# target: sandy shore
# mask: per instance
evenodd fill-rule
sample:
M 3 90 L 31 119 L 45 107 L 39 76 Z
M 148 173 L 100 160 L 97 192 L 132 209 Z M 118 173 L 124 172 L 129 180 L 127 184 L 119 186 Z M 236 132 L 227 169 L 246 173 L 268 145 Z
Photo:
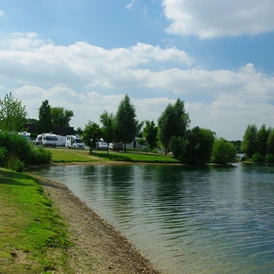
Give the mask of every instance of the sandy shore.
M 45 192 L 59 210 L 61 215 L 67 223 L 71 241 L 76 245 L 69 249 L 70 263 L 74 273 L 101 274 L 125 274 L 142 273 L 153 274 L 163 273 L 153 268 L 152 263 L 148 260 L 124 237 L 109 224 L 89 208 L 64 185 L 60 183 L 31 175 L 38 179 Z

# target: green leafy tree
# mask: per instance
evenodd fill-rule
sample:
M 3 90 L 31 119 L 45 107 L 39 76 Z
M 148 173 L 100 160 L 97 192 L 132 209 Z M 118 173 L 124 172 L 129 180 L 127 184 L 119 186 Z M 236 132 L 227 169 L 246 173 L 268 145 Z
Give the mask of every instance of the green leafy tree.
M 39 109 L 39 114 L 38 129 L 38 133 L 46 133 L 52 131 L 52 125 L 51 112 L 51 108 L 49 104 L 48 100 L 44 100 L 46 101 L 43 101 L 41 106 Z
M 258 133 L 256 125 L 248 125 L 248 126 L 244 134 L 242 144 L 242 150 L 246 155 L 249 159 L 250 158 L 257 152 L 258 143 L 257 134 L 257 131 Z
M 92 150 L 96 148 L 96 144 L 100 139 L 102 136 L 102 132 L 100 126 L 96 123 L 89 121 L 87 125 L 85 127 L 81 136 L 81 138 L 86 145 L 89 146 L 90 150 L 90 155 L 92 152 Z
M 143 135 L 147 141 L 148 147 L 149 148 L 152 150 L 157 146 L 157 135 L 158 129 L 155 124 L 154 121 L 150 121 L 146 120 L 145 122 L 145 126 L 143 130 Z
M 107 154 L 109 150 L 109 148 L 108 150 L 109 144 L 109 143 L 114 142 L 115 138 L 115 118 L 113 114 L 106 111 L 104 111 L 104 112 L 100 117 L 100 121 L 102 125 L 102 136 L 104 140 L 107 144 Z
M 78 127 L 76 130 L 76 134 L 80 136 L 82 135 L 83 131 L 81 127 Z
M 268 136 L 267 143 L 267 153 L 269 154 L 273 154 L 274 156 L 274 128 L 272 128 L 272 129 Z
M 186 149 L 188 142 L 182 137 L 172 136 L 170 142 L 170 148 L 173 153 L 174 158 L 180 160 L 182 162 L 183 162 L 185 153 L 186 153 Z
M 71 110 L 66 110 L 62 107 L 51 107 L 51 113 L 52 125 L 54 126 L 65 127 L 69 127 L 69 122 L 70 124 L 71 119 L 74 115 L 73 111 Z
M 266 129 L 266 126 L 263 124 L 260 129 L 257 133 L 257 143 L 258 141 L 257 148 L 257 152 L 264 157 L 266 156 L 267 152 L 267 143 L 268 137 L 271 131 L 271 128 Z
M 201 128 L 197 127 L 195 127 L 192 129 L 187 131 L 186 138 L 187 141 L 186 146 L 186 151 L 183 158 L 184 163 L 190 164 L 193 165 L 203 165 L 209 162 L 210 162 L 210 158 L 212 153 L 213 144 L 215 139 L 215 133 L 208 129 Z
M 24 130 L 25 129 L 25 125 L 27 121 L 27 117 L 28 115 L 25 107 L 20 100 L 14 98 L 11 92 L 8 95 L 7 93 L 2 101 L 0 98 L 0 126 L 2 130 L 2 131 L 19 132 Z
M 234 162 L 236 157 L 237 151 L 236 147 L 230 142 L 227 141 L 223 138 L 219 138 L 214 141 L 212 155 L 212 160 L 210 160 L 214 163 L 220 164 L 224 164 L 232 162 Z
M 188 113 L 186 113 L 184 106 L 184 102 L 182 101 L 178 98 L 175 104 L 174 105 L 170 104 L 168 104 L 168 105 L 161 115 L 158 120 L 159 135 L 159 139 L 165 149 L 165 155 L 166 155 L 169 147 L 170 141 L 173 136 L 182 137 L 184 137 L 185 134 L 188 126 L 189 126 L 190 121 Z
M 117 131 L 117 139 L 118 139 L 123 143 L 124 147 L 124 151 L 126 151 L 126 144 L 132 142 L 136 136 L 142 125 L 143 124 L 139 124 L 136 118 L 136 114 L 134 105 L 130 103 L 130 97 L 126 94 L 124 98 L 120 103 L 115 117 L 115 127 Z

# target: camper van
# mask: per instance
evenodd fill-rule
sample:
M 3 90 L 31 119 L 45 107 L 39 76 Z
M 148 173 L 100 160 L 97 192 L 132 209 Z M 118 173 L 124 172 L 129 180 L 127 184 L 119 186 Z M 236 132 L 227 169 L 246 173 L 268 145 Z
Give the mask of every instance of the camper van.
M 66 141 L 66 137 L 50 133 L 43 133 L 45 134 L 38 135 L 35 141 L 35 144 L 38 145 L 49 146 L 53 147 L 60 146 L 65 146 Z
M 85 149 L 85 145 L 81 139 L 82 138 L 72 135 L 67 135 L 66 138 L 66 147 L 70 148 L 79 149 Z

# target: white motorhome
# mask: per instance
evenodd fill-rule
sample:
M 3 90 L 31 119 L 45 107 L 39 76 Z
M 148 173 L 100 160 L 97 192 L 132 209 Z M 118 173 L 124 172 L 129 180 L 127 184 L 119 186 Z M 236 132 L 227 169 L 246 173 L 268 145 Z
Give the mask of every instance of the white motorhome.
M 54 147 L 59 146 L 65 146 L 66 141 L 66 137 L 64 136 L 54 134 L 50 133 L 43 133 L 45 134 L 38 135 L 35 141 L 35 144 L 42 144 L 44 146 L 50 146 Z
M 66 138 L 66 147 L 70 148 L 81 149 L 85 149 L 85 145 L 81 139 L 81 138 L 74 135 L 67 135 Z

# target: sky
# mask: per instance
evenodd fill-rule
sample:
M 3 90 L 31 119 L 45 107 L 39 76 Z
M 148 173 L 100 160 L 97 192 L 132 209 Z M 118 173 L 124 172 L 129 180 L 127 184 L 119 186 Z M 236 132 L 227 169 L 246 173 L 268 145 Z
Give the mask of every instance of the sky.
M 116 113 L 119 104 L 127 93 L 130 97 L 135 107 L 138 121 L 151 120 L 156 122 L 167 105 L 175 102 L 177 98 L 183 100 L 191 121 L 190 128 L 197 126 L 210 129 L 228 140 L 241 140 L 248 124 L 256 124 L 259 129 L 263 125 L 274 127 L 274 4 L 273 0 L 117 0 L 0 0 L 0 99 L 10 92 L 25 105 L 30 118 L 38 119 L 38 112 L 43 100 L 48 100 L 51 107 L 62 107 L 74 111 L 74 116 L 71 121 L 71 126 L 84 128 L 89 120 L 98 123 L 103 112 Z

